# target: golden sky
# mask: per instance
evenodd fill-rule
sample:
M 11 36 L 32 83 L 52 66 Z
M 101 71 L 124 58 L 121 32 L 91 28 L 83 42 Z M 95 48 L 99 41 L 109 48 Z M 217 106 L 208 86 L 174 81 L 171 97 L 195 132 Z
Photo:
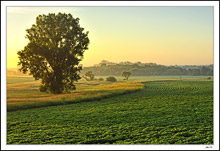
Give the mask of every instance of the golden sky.
M 102 60 L 107 60 L 113 62 L 119 62 L 123 61 L 151 63 L 149 62 L 166 65 L 200 65 L 213 64 L 213 7 L 204 6 L 202 7 L 7 7 L 7 68 L 16 68 L 18 60 L 17 56 L 17 52 L 23 49 L 28 42 L 25 38 L 26 32 L 25 30 L 31 27 L 35 22 L 36 17 L 41 14 L 56 13 L 60 12 L 71 13 L 75 18 L 80 17 L 80 25 L 87 31 L 89 31 L 89 36 L 90 42 L 89 49 L 85 52 L 83 61 L 81 63 L 85 66 L 91 66 L 98 63 Z

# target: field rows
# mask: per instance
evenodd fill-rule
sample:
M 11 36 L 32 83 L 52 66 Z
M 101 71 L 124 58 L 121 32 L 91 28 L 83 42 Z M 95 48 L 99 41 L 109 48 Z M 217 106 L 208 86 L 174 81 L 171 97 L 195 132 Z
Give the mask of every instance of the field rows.
M 44 107 L 36 109 L 21 110 L 7 113 L 7 143 L 10 144 L 213 144 L 213 81 L 153 81 L 144 83 L 145 87 L 162 87 L 167 89 L 145 89 L 138 92 L 90 102 L 48 107 Z M 178 90 L 178 88 L 192 88 L 199 87 L 200 89 L 191 90 L 189 89 Z

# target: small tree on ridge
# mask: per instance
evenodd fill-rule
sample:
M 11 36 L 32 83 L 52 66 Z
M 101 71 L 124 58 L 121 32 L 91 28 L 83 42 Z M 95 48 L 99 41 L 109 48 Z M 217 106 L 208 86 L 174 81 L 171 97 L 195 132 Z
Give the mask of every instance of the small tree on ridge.
M 93 75 L 92 71 L 88 71 L 85 73 L 85 77 L 84 78 L 88 81 L 93 81 L 94 79 L 94 73 Z
M 122 71 L 122 76 L 126 78 L 123 80 L 128 80 L 128 79 L 131 74 L 131 72 L 124 71 L 123 73 Z

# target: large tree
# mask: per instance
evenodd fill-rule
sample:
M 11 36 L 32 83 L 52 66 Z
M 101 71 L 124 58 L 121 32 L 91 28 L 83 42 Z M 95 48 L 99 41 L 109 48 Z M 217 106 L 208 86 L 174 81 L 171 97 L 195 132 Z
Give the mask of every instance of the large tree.
M 74 81 L 76 81 L 80 79 L 79 73 L 82 67 L 79 63 L 83 58 L 84 51 L 88 49 L 89 40 L 88 35 L 88 31 L 84 33 L 84 28 L 80 27 L 79 22 L 79 18 L 73 18 L 71 14 L 60 13 L 56 14 L 52 13 L 47 14 L 49 15 L 39 15 L 36 19 L 36 24 L 33 24 L 31 28 L 26 30 L 27 32 L 26 36 L 29 40 L 29 42 L 24 48 L 24 49 L 18 52 L 19 60 L 18 65 L 21 65 L 20 71 L 24 73 L 30 70 L 30 74 L 37 80 L 42 79 L 40 89 L 42 91 L 49 91 L 52 93 L 61 93 L 65 91 L 67 92 L 70 90 L 75 89 Z

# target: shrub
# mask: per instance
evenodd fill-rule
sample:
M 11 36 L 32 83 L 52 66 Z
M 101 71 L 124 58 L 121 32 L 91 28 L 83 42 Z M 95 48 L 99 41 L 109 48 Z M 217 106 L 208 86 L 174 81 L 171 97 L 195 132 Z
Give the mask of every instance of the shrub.
M 100 81 L 101 81 L 105 80 L 102 78 L 97 79 Z
M 209 77 L 206 79 L 211 79 L 211 77 Z
M 108 77 L 107 76 L 106 81 L 112 82 L 116 82 L 118 80 L 114 77 Z

